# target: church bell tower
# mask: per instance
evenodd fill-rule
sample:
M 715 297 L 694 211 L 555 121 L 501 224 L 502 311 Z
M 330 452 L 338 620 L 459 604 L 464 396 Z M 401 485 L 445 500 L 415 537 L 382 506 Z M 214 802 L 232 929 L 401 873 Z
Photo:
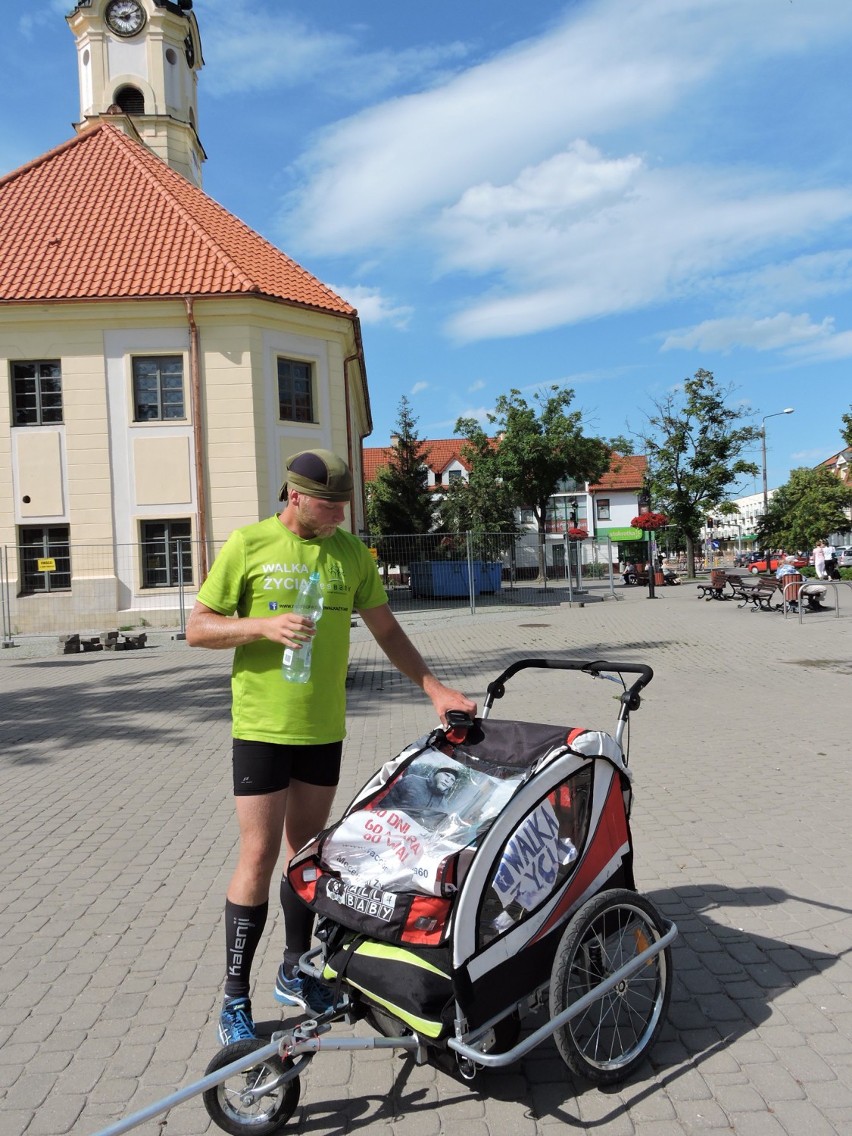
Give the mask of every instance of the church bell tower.
M 197 133 L 197 75 L 203 65 L 198 27 L 191 0 L 80 0 L 66 18 L 76 40 L 80 95 L 80 121 L 75 124 L 78 131 L 98 121 L 110 122 L 135 137 L 196 186 L 202 186 L 201 164 L 207 158 Z

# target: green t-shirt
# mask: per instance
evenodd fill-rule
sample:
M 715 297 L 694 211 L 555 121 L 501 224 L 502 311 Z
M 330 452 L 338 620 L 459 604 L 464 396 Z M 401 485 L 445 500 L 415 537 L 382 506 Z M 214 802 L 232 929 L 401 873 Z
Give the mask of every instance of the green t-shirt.
M 233 532 L 214 562 L 197 596 L 201 603 L 220 614 L 263 617 L 292 609 L 301 581 L 317 570 L 323 586 L 324 606 L 313 642 L 311 676 L 306 684 L 288 683 L 281 675 L 283 646 L 264 639 L 236 648 L 232 672 L 232 717 L 234 738 L 286 744 L 317 744 L 342 740 L 345 735 L 345 690 L 352 610 L 378 607 L 388 601 L 375 564 L 362 542 L 341 528 L 330 538 L 306 540 L 297 537 L 275 516 Z

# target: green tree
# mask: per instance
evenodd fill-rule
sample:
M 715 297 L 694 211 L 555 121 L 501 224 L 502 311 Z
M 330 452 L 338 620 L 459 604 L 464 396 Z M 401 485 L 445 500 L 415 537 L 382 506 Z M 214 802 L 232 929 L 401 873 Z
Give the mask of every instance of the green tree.
M 456 425 L 456 433 L 464 433 L 466 440 L 461 449 L 461 454 L 470 468 L 468 481 L 457 479 L 449 485 L 439 510 L 440 529 L 449 534 L 471 534 L 475 545 L 475 558 L 491 560 L 511 548 L 517 529 L 513 500 L 510 491 L 494 471 L 492 459 L 495 443 L 474 419 L 460 419 Z M 461 553 L 465 550 L 460 547 L 456 550 Z
M 492 487 L 502 486 L 513 505 L 529 507 L 533 512 L 539 533 L 539 574 L 545 575 L 544 554 L 548 504 L 550 498 L 564 480 L 582 482 L 598 480 L 610 466 L 611 447 L 601 439 L 583 435 L 581 411 L 568 411 L 574 396 L 573 390 L 552 385 L 536 399 L 537 405 L 529 405 L 516 388 L 496 399 L 495 414 L 487 416 L 496 436 L 496 444 L 490 447 L 479 446 L 477 461 L 485 485 L 489 479 Z M 479 427 L 472 419 L 460 419 L 456 425 L 456 433 L 465 435 L 474 445 Z
M 427 465 L 429 450 L 416 431 L 417 422 L 407 398 L 403 396 L 399 403 L 395 442 L 390 449 L 387 465 L 379 469 L 375 481 L 367 487 L 367 515 L 370 532 L 376 540 L 379 558 L 385 565 L 406 563 L 426 552 L 421 548 L 413 549 L 410 534 L 429 534 L 434 526 L 435 499 L 429 487 Z
M 760 429 L 743 423 L 751 411 L 728 405 L 733 387 L 722 388 L 711 372 L 701 369 L 685 381 L 682 389 L 653 404 L 655 410 L 647 416 L 649 429 L 642 439 L 648 462 L 648 486 L 655 510 L 665 513 L 684 539 L 690 571 L 694 575 L 694 549 L 706 514 L 732 511 L 733 507 L 726 498 L 742 476 L 756 474 L 759 470 L 755 463 L 741 456 L 761 434 Z
M 817 539 L 826 539 L 831 532 L 845 531 L 849 523 L 846 511 L 852 503 L 852 486 L 847 486 L 828 468 L 821 466 L 814 469 L 802 468 L 792 470 L 788 481 L 773 494 L 767 510 L 758 527 L 758 536 L 761 547 L 783 548 L 788 551 L 812 549 Z
M 850 412 L 842 415 L 843 426 L 840 432 L 846 447 L 852 447 L 852 405 L 850 405 Z

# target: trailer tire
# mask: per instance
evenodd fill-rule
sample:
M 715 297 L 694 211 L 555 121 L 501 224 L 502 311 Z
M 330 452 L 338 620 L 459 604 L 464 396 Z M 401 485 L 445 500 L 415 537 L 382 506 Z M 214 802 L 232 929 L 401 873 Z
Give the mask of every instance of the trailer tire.
M 232 1136 L 271 1136 L 282 1129 L 294 1113 L 300 1097 L 300 1079 L 295 1076 L 252 1104 L 244 1104 L 240 1095 L 248 1088 L 253 1088 L 265 1078 L 275 1078 L 292 1066 L 293 1062 L 274 1055 L 262 1060 L 256 1065 L 205 1091 L 203 1097 L 205 1107 L 214 1124 Z M 259 1038 L 233 1042 L 220 1050 L 207 1066 L 206 1075 L 213 1073 L 263 1047 L 268 1044 Z
M 670 948 L 666 947 L 637 971 L 554 1033 L 559 1052 L 570 1071 L 598 1085 L 614 1084 L 627 1078 L 645 1059 L 664 1022 L 671 995 L 672 965 Z M 612 889 L 590 899 L 570 920 L 555 956 L 550 983 L 550 1013 L 554 1018 L 663 936 L 667 928 L 655 906 L 647 898 L 625 889 Z

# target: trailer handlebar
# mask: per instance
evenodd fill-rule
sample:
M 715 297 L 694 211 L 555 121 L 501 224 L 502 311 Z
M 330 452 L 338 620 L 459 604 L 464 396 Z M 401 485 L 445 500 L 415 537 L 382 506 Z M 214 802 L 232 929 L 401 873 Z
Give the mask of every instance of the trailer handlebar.
M 654 672 L 648 665 L 632 662 L 613 662 L 605 660 L 584 661 L 580 660 L 563 660 L 543 658 L 526 658 L 514 662 L 487 686 L 483 708 L 482 717 L 487 718 L 494 701 L 505 696 L 505 682 L 523 669 L 531 668 L 578 671 L 596 677 L 611 674 L 635 674 L 639 676 L 624 692 L 621 701 L 628 711 L 638 708 L 640 691 L 652 680 Z

